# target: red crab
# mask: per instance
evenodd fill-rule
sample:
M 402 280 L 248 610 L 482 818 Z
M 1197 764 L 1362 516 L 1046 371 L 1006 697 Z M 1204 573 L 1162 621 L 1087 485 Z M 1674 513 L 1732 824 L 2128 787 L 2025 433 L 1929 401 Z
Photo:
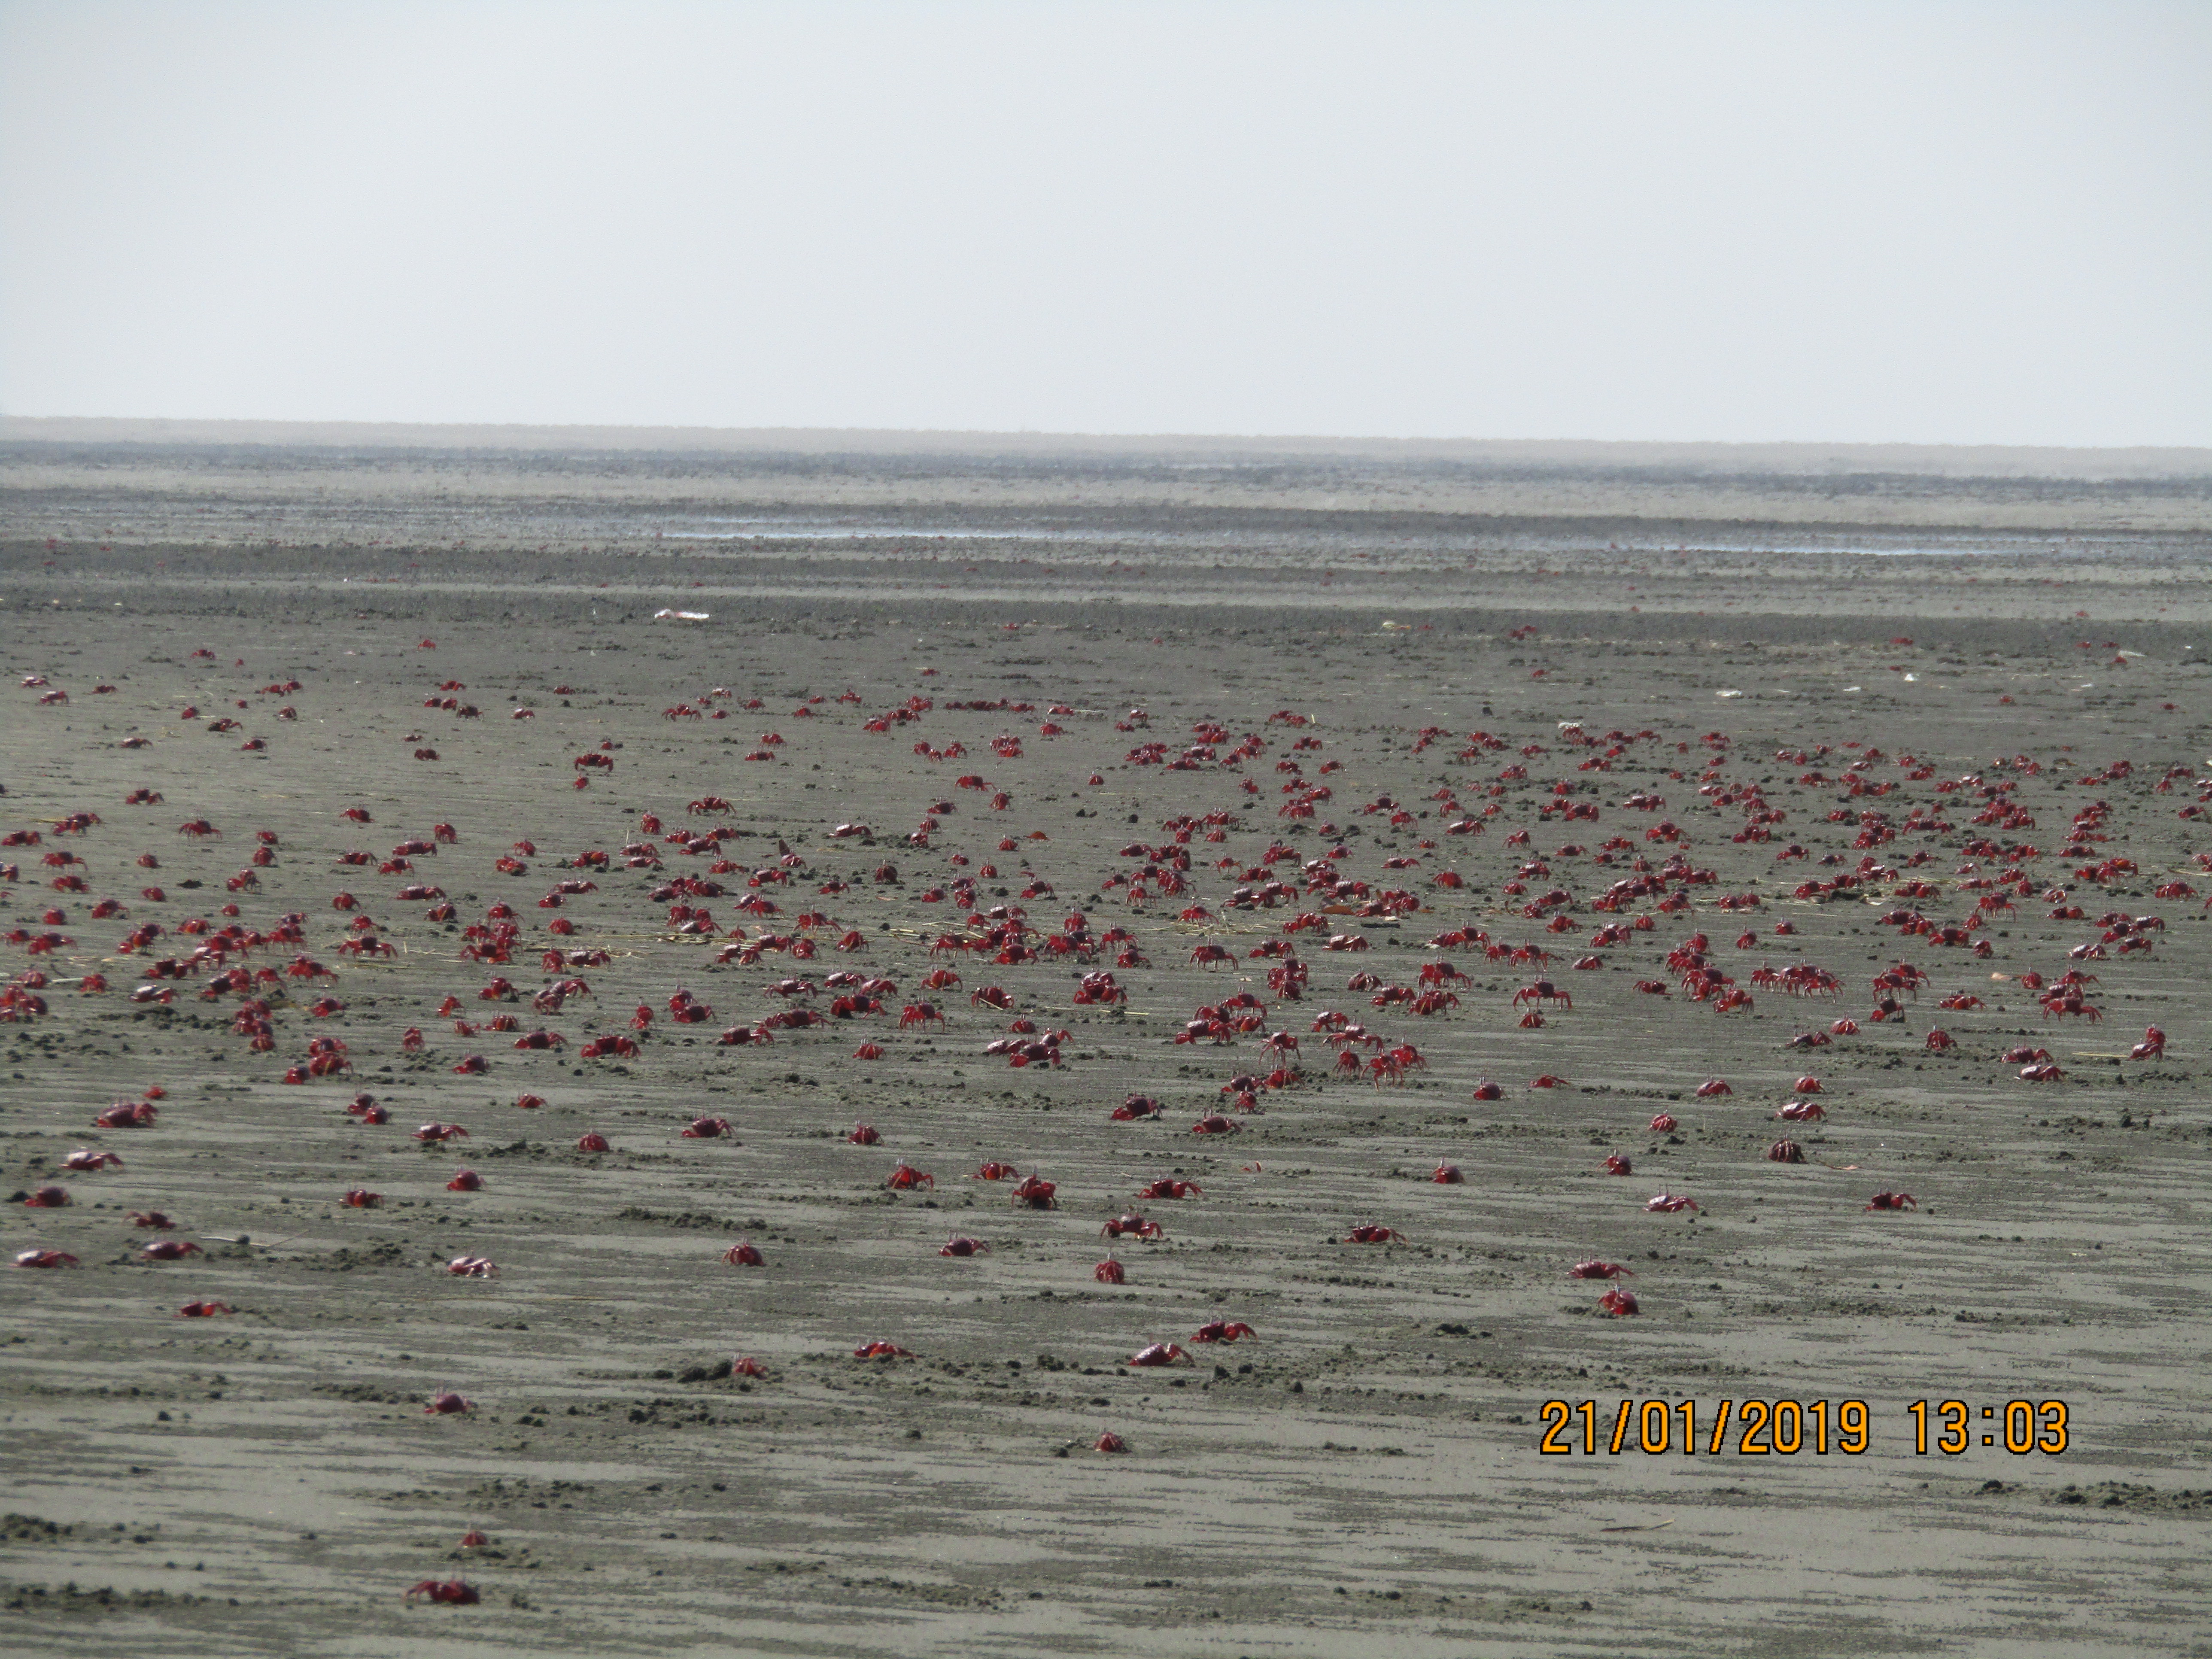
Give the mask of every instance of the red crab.
M 1434 1184 L 1465 1184 L 1465 1176 L 1458 1166 L 1440 1161 L 1430 1178 Z
M 611 1146 L 605 1135 L 597 1132 L 588 1132 L 578 1139 L 574 1144 L 576 1151 L 586 1152 L 606 1152 L 611 1151 Z
M 471 1192 L 481 1190 L 484 1184 L 482 1176 L 471 1170 L 464 1168 L 457 1172 L 446 1184 L 447 1189 L 452 1191 Z
M 422 1595 L 434 1603 L 451 1605 L 473 1605 L 480 1602 L 480 1593 L 472 1586 L 459 1578 L 444 1581 L 428 1579 L 420 1582 L 405 1592 L 405 1599 L 410 1601 Z
M 1233 1342 L 1243 1337 L 1256 1337 L 1256 1333 L 1252 1327 L 1243 1322 L 1213 1320 L 1200 1327 L 1194 1335 L 1193 1341 L 1201 1343 Z
M 897 1357 L 914 1357 L 911 1352 L 879 1338 L 863 1342 L 854 1349 L 854 1358 L 867 1359 L 886 1359 Z
M 765 1266 L 765 1260 L 761 1251 L 750 1242 L 740 1241 L 732 1244 L 723 1253 L 722 1259 L 727 1265 Z
M 15 1267 L 27 1268 L 53 1268 L 79 1266 L 79 1259 L 70 1253 L 47 1249 L 34 1248 L 20 1252 L 14 1259 Z
M 185 1241 L 165 1238 L 156 1240 L 145 1246 L 140 1252 L 141 1259 L 150 1261 L 163 1261 L 181 1260 L 187 1255 L 205 1254 L 198 1244 Z
M 932 1003 L 922 1002 L 904 1006 L 899 1023 L 902 1029 L 912 1025 L 933 1023 L 944 1026 L 946 1023 L 945 1017 Z
M 1802 1164 L 1805 1162 L 1805 1154 L 1800 1144 L 1791 1139 L 1783 1139 L 1772 1144 L 1765 1155 L 1768 1161 L 1788 1164 Z
M 414 1132 L 413 1138 L 426 1144 L 435 1144 L 459 1138 L 467 1138 L 469 1131 L 459 1125 L 432 1122 L 422 1126 Z
M 1613 1279 L 1617 1278 L 1635 1276 L 1632 1271 L 1620 1264 L 1594 1259 L 1578 1263 L 1568 1270 L 1568 1276 L 1578 1279 Z
M 1112 1431 L 1102 1432 L 1094 1444 L 1094 1449 L 1101 1453 L 1122 1454 L 1129 1451 L 1124 1438 Z
M 1826 1115 L 1823 1105 L 1817 1102 L 1793 1100 L 1785 1103 L 1772 1115 L 1774 1119 L 1795 1121 L 1815 1121 L 1824 1120 Z
M 893 1190 L 915 1190 L 927 1188 L 934 1190 L 934 1176 L 921 1171 L 904 1163 L 900 1163 L 886 1180 L 885 1186 Z
M 2134 1060 L 2164 1057 L 2166 1037 L 2162 1030 L 2155 1025 L 2146 1028 L 2144 1040 L 2132 1047 L 2129 1057 Z
M 989 1161 L 981 1165 L 973 1179 L 994 1182 L 1018 1177 L 1020 1172 L 1014 1165 L 997 1161 Z
M 991 1254 L 991 1247 L 987 1242 L 967 1236 L 954 1236 L 940 1247 L 939 1253 L 941 1256 L 963 1258 Z
M 1352 1243 L 1378 1244 L 1404 1241 L 1404 1235 L 1395 1229 L 1376 1224 L 1364 1223 L 1353 1225 L 1342 1242 Z
M 123 1168 L 123 1160 L 117 1155 L 108 1152 L 78 1148 L 64 1159 L 62 1167 L 67 1170 L 77 1172 L 95 1172 L 105 1167 Z
M 1651 1133 L 1662 1134 L 1671 1133 L 1679 1127 L 1679 1121 L 1670 1114 L 1662 1111 L 1651 1119 L 1649 1127 Z
M 446 1390 L 436 1393 L 423 1408 L 423 1414 L 465 1414 L 475 1408 L 474 1402 L 466 1399 L 457 1392 Z
M 361 1188 L 348 1189 L 340 1200 L 347 1207 L 370 1208 L 380 1206 L 383 1201 L 382 1194 Z
M 1121 1285 L 1126 1282 L 1126 1274 L 1122 1264 L 1116 1260 L 1110 1257 L 1094 1267 L 1094 1278 L 1098 1283 Z
M 873 1146 L 880 1143 L 882 1138 L 879 1132 L 872 1126 L 860 1122 L 845 1138 L 847 1144 L 860 1146 Z
M 1686 1210 L 1697 1211 L 1699 1207 L 1694 1200 L 1686 1197 L 1662 1193 L 1649 1200 L 1644 1206 L 1647 1212 L 1673 1213 Z
M 1516 991 L 1511 1000 L 1512 1006 L 1518 1006 L 1524 1003 L 1539 1006 L 1547 1003 L 1554 1007 L 1572 1010 L 1571 996 L 1547 979 L 1539 979 Z
M 763 1377 L 767 1376 L 767 1369 L 756 1359 L 747 1356 L 739 1355 L 732 1358 L 729 1375 L 737 1377 Z
M 1173 1342 L 1151 1344 L 1129 1358 L 1126 1363 L 1130 1366 L 1144 1368 L 1167 1366 L 1177 1363 L 1196 1364 L 1185 1350 Z
M 1204 1117 L 1193 1126 L 1191 1133 L 1201 1134 L 1226 1134 L 1238 1132 L 1238 1126 L 1231 1120 L 1218 1114 L 1212 1114 Z
M 1716 1078 L 1710 1079 L 1698 1087 L 1695 1092 L 1698 1098 L 1710 1098 L 1732 1095 L 1733 1090 L 1724 1079 Z
M 696 1139 L 716 1139 L 733 1134 L 732 1127 L 726 1119 L 720 1117 L 702 1117 L 693 1121 L 681 1133 L 681 1138 Z
M 1915 1200 L 1911 1194 L 1884 1191 L 1875 1194 L 1863 1209 L 1869 1211 L 1894 1211 L 1917 1207 Z
M 1103 1236 L 1117 1239 L 1126 1234 L 1146 1240 L 1164 1237 L 1164 1227 L 1133 1212 L 1108 1220 L 1101 1228 Z
M 1609 1154 L 1603 1164 L 1607 1174 L 1624 1177 L 1633 1173 L 1632 1160 L 1624 1154 Z
M 234 1315 L 235 1311 L 229 1304 L 217 1301 L 199 1300 L 188 1303 L 179 1307 L 176 1316 L 191 1318 Z
M 1012 1189 L 1009 1197 L 1015 1205 L 1035 1209 L 1057 1209 L 1056 1183 L 1045 1180 L 1040 1175 L 1031 1174 Z
M 497 1276 L 498 1269 L 489 1258 L 464 1255 L 452 1259 L 447 1265 L 447 1271 L 451 1276 L 483 1279 Z
M 1627 1316 L 1640 1314 L 1640 1307 L 1633 1292 L 1616 1287 L 1609 1289 L 1600 1297 L 1598 1305 L 1607 1314 L 1615 1316 Z
M 1139 1199 L 1161 1199 L 1179 1200 L 1195 1194 L 1202 1194 L 1204 1189 L 1195 1182 L 1161 1176 L 1138 1191 L 1134 1196 Z

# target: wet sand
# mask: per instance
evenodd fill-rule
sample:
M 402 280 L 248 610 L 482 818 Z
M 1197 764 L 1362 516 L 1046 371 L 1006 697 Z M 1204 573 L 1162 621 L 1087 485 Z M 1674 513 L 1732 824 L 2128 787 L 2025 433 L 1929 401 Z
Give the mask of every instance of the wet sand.
M 2212 1476 L 2203 1429 L 2207 1009 L 2199 791 L 2207 763 L 2205 487 L 2056 483 L 1942 489 L 1759 481 L 1763 517 L 1704 477 L 1533 477 L 1510 513 L 1395 464 L 1297 462 L 1222 499 L 1149 463 L 866 461 L 831 479 L 784 459 L 624 460 L 17 449 L 0 456 L 6 739 L 7 927 L 70 941 L 33 957 L 48 1012 L 6 1026 L 0 1109 L 12 1191 L 64 1185 L 67 1208 L 3 1210 L 9 1250 L 62 1249 L 81 1266 L 6 1273 L 7 1644 L 32 1653 L 762 1653 L 1565 1654 L 2201 1653 Z M 234 1033 L 243 993 L 147 975 L 227 902 L 264 933 L 296 913 L 303 939 L 250 950 L 275 1046 Z M 1755 1455 L 1709 1437 L 1746 1400 L 1867 1403 L 1867 1450 Z M 1089 961 L 931 949 L 994 905 L 1129 933 Z M 787 1005 L 771 988 L 844 969 L 896 981 L 886 1012 L 720 1044 Z M 1318 1018 L 1334 1009 L 1423 1061 L 1399 1077 L 1341 1076 Z M 1692 1000 L 1666 958 L 1695 933 L 1752 1006 Z M 2064 1454 L 2004 1449 L 2010 1401 L 2067 1406 Z M 1196 1009 L 1247 992 L 1266 1018 L 1232 1042 L 1175 1042 Z M 1966 1449 L 1915 1455 L 1912 1401 L 1971 1408 Z M 1666 1402 L 1668 1450 L 1607 1449 L 1621 1401 Z M 1595 1402 L 1598 1452 L 1540 1450 L 1552 1401 Z M 1373 1000 L 1443 959 L 1468 975 L 1436 1013 Z M 2101 1020 L 2051 1016 L 2019 976 L 2073 969 Z M 1058 1069 L 986 1054 L 1017 1017 L 1063 1037 Z M 1239 1112 L 1224 1084 L 1270 1067 L 1284 1031 L 1305 1075 Z M 1277 1001 L 1255 949 L 1285 941 L 1310 969 L 1301 1000 Z M 458 954 L 501 901 L 520 931 L 503 964 Z M 1640 1312 L 1607 1317 L 1583 1260 L 1623 1264 Z M 987 1159 L 1057 1182 L 1057 1210 L 1017 1207 Z M 1878 1022 L 1873 975 L 1904 961 L 1929 978 Z M 343 1042 L 350 1073 L 286 1084 L 318 1036 Z M 819 945 L 718 963 L 733 927 Z M 1540 975 L 1572 997 L 1525 1029 L 1513 994 Z M 408 1586 L 458 1575 L 476 1606 L 406 1605 Z M 457 838 L 387 875 L 377 865 L 441 822 Z M 580 1055 L 651 1008 L 635 1057 Z M 159 1085 L 151 1127 L 91 1127 Z M 1165 1228 L 1153 1242 L 1099 1237 L 1132 1206 Z M 1080 975 L 1104 969 L 1127 1003 L 1076 1005 Z M 1913 909 L 1987 951 L 1884 925 Z M 1836 994 L 1793 997 L 1777 974 L 1828 969 Z M 2063 1077 L 2022 1081 L 2016 1046 L 2045 1048 Z M 547 1014 L 528 999 L 571 975 L 591 988 Z M 75 1148 L 116 1152 L 122 1168 L 64 1173 Z M 2160 920 L 2125 953 L 2104 916 Z M 1132 1197 L 1163 1176 L 1203 1188 L 1181 1200 Z M 1255 1328 L 1235 1344 L 1192 1340 L 1214 1319 Z M 1194 1364 L 1129 1367 L 1167 1340 Z M 147 1263 L 156 1235 L 204 1253 Z M 608 959 L 544 971 L 549 946 Z M 1359 915 L 1394 889 L 1419 909 Z M 2126 1058 L 2154 1023 L 2166 1055 Z

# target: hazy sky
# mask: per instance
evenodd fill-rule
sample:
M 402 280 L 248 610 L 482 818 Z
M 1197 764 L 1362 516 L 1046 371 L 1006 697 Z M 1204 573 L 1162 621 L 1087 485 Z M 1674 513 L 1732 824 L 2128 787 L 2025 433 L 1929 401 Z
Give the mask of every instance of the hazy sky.
M 0 1 L 0 412 L 32 414 L 1512 437 L 2212 444 L 2212 0 L 2173 3 L 660 3 Z

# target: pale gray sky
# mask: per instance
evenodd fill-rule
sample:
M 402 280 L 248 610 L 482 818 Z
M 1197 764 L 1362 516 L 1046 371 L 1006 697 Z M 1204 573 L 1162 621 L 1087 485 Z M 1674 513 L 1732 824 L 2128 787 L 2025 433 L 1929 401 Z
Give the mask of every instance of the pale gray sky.
M 28 414 L 1626 439 L 2212 444 L 2212 3 L 663 3 L 0 1 L 0 412 Z

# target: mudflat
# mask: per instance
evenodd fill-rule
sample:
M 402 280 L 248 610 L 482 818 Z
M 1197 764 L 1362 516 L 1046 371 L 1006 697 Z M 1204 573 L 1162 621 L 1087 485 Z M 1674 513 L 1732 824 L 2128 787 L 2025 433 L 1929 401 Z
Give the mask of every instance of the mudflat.
M 2212 1473 L 2205 1433 L 2209 811 L 2211 483 L 2185 465 L 1972 471 L 1380 454 L 658 450 L 74 442 L 18 434 L 0 453 L 7 1012 L 0 1084 L 8 1249 L 75 1261 L 4 1271 L 5 1645 L 24 1654 L 608 1653 L 1722 1654 L 2204 1652 Z

